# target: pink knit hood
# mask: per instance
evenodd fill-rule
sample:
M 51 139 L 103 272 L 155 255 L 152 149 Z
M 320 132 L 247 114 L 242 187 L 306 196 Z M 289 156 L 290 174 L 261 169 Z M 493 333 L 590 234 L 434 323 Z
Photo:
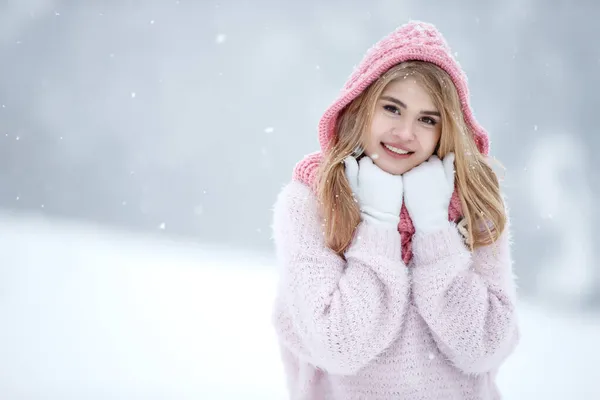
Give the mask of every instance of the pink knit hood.
M 318 128 L 321 151 L 307 155 L 295 166 L 294 177 L 315 189 L 317 169 L 322 158 L 322 152 L 328 151 L 335 133 L 335 126 L 341 110 L 393 66 L 405 61 L 414 60 L 430 62 L 445 70 L 451 78 L 458 92 L 465 121 L 473 134 L 477 146 L 483 155 L 489 154 L 489 139 L 486 132 L 475 119 L 469 103 L 469 95 L 466 75 L 452 55 L 451 50 L 441 33 L 431 24 L 418 21 L 411 21 L 398 28 L 369 49 L 342 89 L 338 97 L 327 109 L 321 119 Z M 412 257 L 411 242 L 415 230 L 405 206 L 402 207 L 399 229 L 401 234 L 403 249 L 403 259 L 407 265 Z M 458 221 L 462 215 L 460 201 L 455 189 L 449 209 L 449 220 Z

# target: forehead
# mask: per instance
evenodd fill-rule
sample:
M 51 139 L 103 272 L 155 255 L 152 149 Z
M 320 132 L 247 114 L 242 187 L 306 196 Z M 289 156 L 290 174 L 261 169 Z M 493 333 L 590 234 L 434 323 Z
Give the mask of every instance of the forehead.
M 433 108 L 433 102 L 430 96 L 422 84 L 414 77 L 410 76 L 406 76 L 395 80 L 388 84 L 382 93 L 382 96 L 391 96 L 409 105 L 412 102 L 418 102 L 420 106 L 428 106 L 428 108 Z

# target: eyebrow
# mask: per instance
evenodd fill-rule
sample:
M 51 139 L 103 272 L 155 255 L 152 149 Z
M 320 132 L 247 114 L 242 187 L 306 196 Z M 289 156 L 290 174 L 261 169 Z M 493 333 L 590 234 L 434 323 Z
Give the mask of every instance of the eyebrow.
M 396 104 L 405 109 L 407 109 L 407 108 L 406 104 L 401 101 L 400 100 L 390 96 L 381 96 L 381 99 L 389 101 Z M 423 110 L 419 113 L 426 115 L 441 117 L 440 113 L 436 111 L 427 111 Z

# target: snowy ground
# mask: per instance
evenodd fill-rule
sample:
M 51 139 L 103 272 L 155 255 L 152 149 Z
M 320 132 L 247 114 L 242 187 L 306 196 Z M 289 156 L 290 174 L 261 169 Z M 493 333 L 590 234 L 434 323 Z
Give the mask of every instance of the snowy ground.
M 4 216 L 0 221 L 0 398 L 5 399 L 207 399 L 285 399 L 285 387 L 269 317 L 275 282 L 275 271 L 270 257 L 227 249 L 207 248 L 80 226 L 45 222 L 39 219 L 16 219 Z M 521 306 L 522 343 L 502 370 L 498 380 L 506 399 L 600 399 L 597 367 L 600 361 L 600 317 L 552 314 L 538 305 L 525 304 Z

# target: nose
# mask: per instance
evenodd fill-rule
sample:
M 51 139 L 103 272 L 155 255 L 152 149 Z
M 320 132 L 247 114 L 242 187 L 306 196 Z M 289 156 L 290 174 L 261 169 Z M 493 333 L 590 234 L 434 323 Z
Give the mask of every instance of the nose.
M 392 135 L 393 135 L 402 141 L 412 141 L 415 137 L 412 123 L 408 121 L 402 121 L 395 125 L 392 129 Z

